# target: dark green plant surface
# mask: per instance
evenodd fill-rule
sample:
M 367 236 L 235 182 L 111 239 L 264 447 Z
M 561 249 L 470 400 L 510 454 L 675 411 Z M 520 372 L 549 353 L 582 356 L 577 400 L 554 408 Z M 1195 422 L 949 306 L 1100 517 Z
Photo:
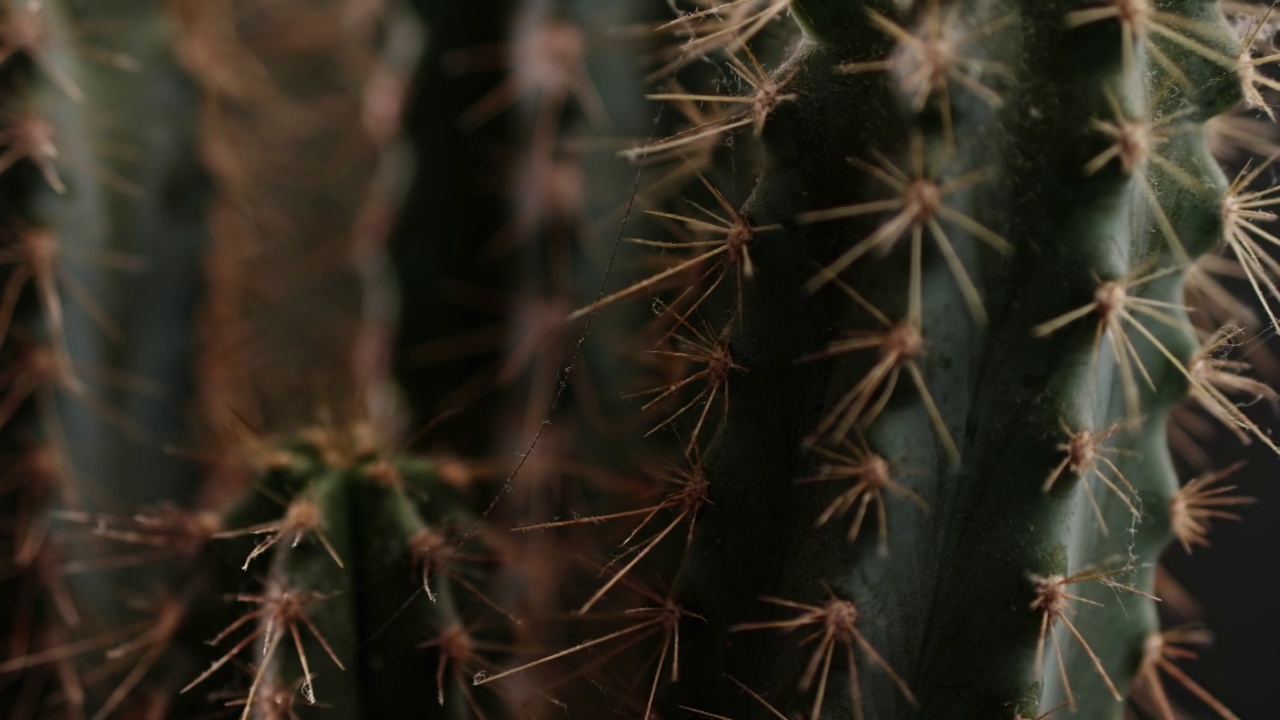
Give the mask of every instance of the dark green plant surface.
M 911 697 L 893 684 L 887 666 L 910 686 L 923 717 L 1010 717 L 1069 699 L 1088 717 L 1115 716 L 1156 624 L 1149 569 L 1171 537 L 1169 503 L 1177 487 L 1163 436 L 1166 413 L 1184 396 L 1195 339 L 1180 310 L 1182 262 L 1217 243 L 1222 231 L 1218 204 L 1227 183 L 1204 149 L 1195 124 L 1234 105 L 1240 93 L 1231 69 L 1159 38 L 1148 52 L 1126 49 L 1114 22 L 1071 23 L 1067 2 L 994 7 L 924 4 L 914 16 L 839 19 L 819 3 L 805 12 L 814 31 L 786 65 L 796 99 L 775 109 L 763 136 L 774 157 L 746 210 L 757 223 L 799 223 L 795 230 L 758 243 L 752 259 L 782 287 L 754 288 L 735 355 L 750 372 L 737 386 L 727 439 L 713 467 L 711 499 L 698 609 L 727 619 L 784 617 L 799 610 L 751 604 L 760 594 L 822 606 L 833 597 L 856 602 L 860 623 L 795 650 L 780 668 L 764 640 L 707 665 L 756 684 L 801 674 L 813 654 L 852 642 L 861 658 L 863 702 L 876 717 L 912 717 Z M 858 479 L 883 492 L 889 521 L 883 546 L 868 522 L 860 542 L 846 545 L 839 527 L 811 528 L 826 506 Z M 872 409 L 887 382 L 900 387 L 859 440 L 842 432 L 818 438 L 818 461 L 799 446 L 850 387 L 891 371 L 857 400 Z M 824 379 L 796 361 L 795 347 L 817 351 L 861 330 L 864 336 L 888 330 L 871 307 L 892 323 L 911 322 L 924 337 L 918 361 L 890 334 L 842 351 Z M 1203 54 L 1234 59 L 1236 42 L 1207 24 L 1217 10 L 1186 7 Z M 922 500 L 923 511 L 864 468 L 856 477 L 855 445 L 890 461 L 890 477 Z M 959 61 L 937 90 L 921 87 L 930 49 L 951 41 Z M 881 259 L 873 249 L 837 282 L 808 266 L 830 267 L 860 243 L 894 249 Z M 840 663 L 826 684 L 828 713 L 847 712 L 849 676 Z M 884 31 L 900 23 L 919 34 L 895 47 L 897 63 L 881 73 L 871 64 L 889 54 Z M 788 486 L 813 468 L 835 474 L 826 492 Z M 843 207 L 852 218 L 833 223 L 815 209 Z M 780 706 L 804 705 L 785 679 Z M 1066 662 L 1071 689 L 1058 679 L 1058 657 Z M 881 214 L 859 205 L 895 199 Z M 968 299 L 961 288 L 969 277 L 981 294 Z M 921 93 L 931 98 L 917 114 L 909 104 Z M 1065 591 L 1104 607 L 1067 603 Z M 745 526 L 761 545 L 743 548 Z M 965 264 L 962 271 L 945 260 L 948 249 Z M 852 62 L 859 73 L 833 72 Z M 1100 658 L 1097 669 L 1081 640 Z
M 55 514 L 114 513 L 165 500 L 184 503 L 197 491 L 200 473 L 192 463 L 164 452 L 164 444 L 191 445 L 184 423 L 192 393 L 193 318 L 200 291 L 200 253 L 204 241 L 207 185 L 195 153 L 194 89 L 172 63 L 167 22 L 155 9 L 128 2 L 81 4 L 10 2 L 3 6 L 4 64 L 0 67 L 3 149 L 0 211 L 5 272 L 0 320 L 4 368 L 0 398 L 0 450 L 6 458 L 0 488 L 5 538 L 0 607 L 6 618 L 6 682 L 0 696 L 7 716 L 46 714 L 45 690 L 63 682 L 57 712 L 85 713 L 85 700 L 75 692 L 86 683 L 70 668 L 68 646 L 102 647 L 100 632 L 133 616 L 125 588 L 174 578 L 164 570 L 107 575 L 83 571 L 92 562 L 85 532 L 65 532 Z M 155 116 L 169 116 L 169 122 L 147 126 Z M 97 635 L 97 644 L 79 638 Z
M 1238 518 L 1230 464 L 1203 452 L 1214 420 L 1243 441 L 1278 448 L 1234 403 L 1276 396 L 1232 350 L 1239 334 L 1279 325 L 1267 156 L 1244 165 L 1239 152 L 1275 152 L 1263 130 L 1273 27 L 1265 8 L 1206 0 L 854 0 L 397 2 L 297 0 L 98 2 L 8 0 L 0 17 L 2 312 L 0 529 L 7 557 L 0 569 L 0 706 L 10 718 L 443 718 L 1178 719 L 1166 682 L 1217 718 L 1236 718 L 1181 668 L 1207 634 L 1157 565 L 1169 545 L 1204 546 L 1211 522 Z M 1233 272 L 1259 296 L 1261 313 L 1232 296 Z

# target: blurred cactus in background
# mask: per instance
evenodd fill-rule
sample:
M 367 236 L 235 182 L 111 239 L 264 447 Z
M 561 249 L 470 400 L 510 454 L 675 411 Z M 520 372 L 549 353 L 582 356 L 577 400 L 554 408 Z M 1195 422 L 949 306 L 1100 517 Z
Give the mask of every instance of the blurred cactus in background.
M 1253 502 L 1224 446 L 1280 451 L 1266 429 L 1276 363 L 1258 348 L 1280 324 L 1273 119 L 1276 20 L 1269 5 L 1195 0 L 0 0 L 0 579 L 0 706 L 9 718 L 705 718 L 1005 720 L 1238 717 L 1195 679 L 1192 661 L 1211 637 L 1194 598 L 1159 565 L 1165 552 L 1194 552 Z

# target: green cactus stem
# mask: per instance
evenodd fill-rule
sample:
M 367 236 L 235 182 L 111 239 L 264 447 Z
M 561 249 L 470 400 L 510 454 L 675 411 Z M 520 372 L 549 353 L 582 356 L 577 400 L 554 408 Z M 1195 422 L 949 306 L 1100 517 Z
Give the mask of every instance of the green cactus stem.
M 1168 508 L 1177 486 L 1164 436 L 1167 412 L 1187 394 L 1195 340 L 1182 307 L 1182 277 L 1191 258 L 1217 245 L 1223 233 L 1219 203 L 1228 184 L 1205 147 L 1200 124 L 1238 102 L 1237 43 L 1214 3 L 918 3 L 903 13 L 888 4 L 795 2 L 807 38 L 775 74 L 793 100 L 770 107 L 762 135 L 770 161 L 742 215 L 787 230 L 759 236 L 750 248 L 756 275 L 746 292 L 742 329 L 730 341 L 734 358 L 750 372 L 735 380 L 724 443 L 708 462 L 711 505 L 702 516 L 683 600 L 711 621 L 689 646 L 694 659 L 674 694 L 735 715 L 761 709 L 721 674 L 741 679 L 781 711 L 815 717 L 1027 718 L 1064 700 L 1086 717 L 1121 717 L 1124 696 L 1157 629 L 1151 569 L 1171 536 Z M 771 628 L 790 632 L 735 634 L 733 630 Z
M 194 96 L 186 78 L 168 62 L 168 28 L 157 8 L 129 2 L 100 2 L 87 9 L 69 3 L 12 1 L 0 6 L 0 190 L 5 198 L 0 214 L 4 270 L 0 325 L 4 370 L 0 398 L 0 443 L 7 458 L 2 510 L 13 569 L 2 583 L 4 632 L 15 660 L 54 650 L 98 622 L 115 622 L 131 612 L 105 575 L 73 571 L 79 564 L 70 558 L 93 544 L 63 535 L 52 520 L 53 512 L 115 511 L 161 501 L 186 502 L 195 491 L 198 475 L 192 463 L 164 452 L 163 443 L 190 444 L 180 427 L 191 392 L 192 318 L 199 287 L 193 280 L 203 243 L 206 184 L 194 150 Z M 84 699 L 64 656 L 57 658 L 57 678 L 69 712 L 84 712 Z M 0 690 L 0 704 L 22 703 L 35 679 Z M 158 582 L 163 575 L 134 574 L 132 582 Z M 84 605 L 83 596 L 99 598 L 92 606 Z

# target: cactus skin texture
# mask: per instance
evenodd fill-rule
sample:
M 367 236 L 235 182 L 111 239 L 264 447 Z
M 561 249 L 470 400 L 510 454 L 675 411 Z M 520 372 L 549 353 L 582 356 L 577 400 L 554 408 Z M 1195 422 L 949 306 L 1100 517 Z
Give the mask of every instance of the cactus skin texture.
M 1195 338 L 1180 305 L 1187 259 L 1215 246 L 1223 230 L 1219 207 L 1227 182 L 1206 150 L 1198 124 L 1240 101 L 1234 71 L 1158 35 L 1181 17 L 1205 53 L 1234 59 L 1238 45 L 1212 2 L 1160 3 L 1160 13 L 1127 30 L 1100 11 L 1147 3 L 986 2 L 920 3 L 904 14 L 885 3 L 796 2 L 807 36 L 784 66 L 796 99 L 772 111 L 762 137 L 771 159 L 744 211 L 757 225 L 780 223 L 788 230 L 761 237 L 751 252 L 758 271 L 732 351 L 749 371 L 736 386 L 726 439 L 711 464 L 711 500 L 691 562 L 690 605 L 709 617 L 728 618 L 705 631 L 716 636 L 741 618 L 774 619 L 801 611 L 758 603 L 760 595 L 819 605 L 833 595 L 856 603 L 861 635 L 913 690 L 916 706 L 856 642 L 864 717 L 1030 718 L 1068 698 L 1082 717 L 1122 717 L 1121 698 L 1143 658 L 1146 640 L 1158 631 L 1151 569 L 1172 536 L 1168 508 L 1178 486 L 1164 438 L 1167 413 L 1184 397 Z M 885 330 L 868 305 L 892 322 L 911 315 L 911 233 L 922 243 L 919 317 L 924 351 L 864 433 L 867 451 L 888 459 L 892 476 L 922 499 L 927 511 L 887 490 L 887 543 L 878 544 L 871 522 L 851 545 L 836 522 L 812 529 L 836 490 L 791 484 L 830 459 L 801 452 L 802 441 L 845 393 L 887 360 L 885 344 L 836 356 L 824 369 L 795 364 L 797 347 L 815 353 L 855 331 Z M 818 642 L 800 648 L 801 627 L 785 636 L 687 644 L 711 654 L 680 685 L 717 698 L 704 704 L 749 714 L 752 701 L 718 675 L 725 672 L 756 688 L 776 688 L 782 713 L 808 709 L 813 694 L 794 690 Z M 1098 306 L 1052 332 L 1043 324 L 1095 301 L 1101 282 L 1129 279 L 1129 322 L 1098 340 Z M 1045 612 L 1034 580 L 1091 570 L 1115 574 L 1070 586 L 1072 611 L 1052 620 L 1043 669 L 1036 673 Z M 851 248 L 878 236 L 890 253 L 869 252 L 839 276 L 864 299 L 857 304 L 832 281 L 810 296 L 803 286 Z M 849 717 L 849 677 L 839 644 L 820 718 Z M 988 322 L 977 322 L 940 246 L 942 236 L 978 290 Z M 939 85 L 930 87 L 926 51 L 944 48 L 955 52 Z M 1138 150 L 1106 132 L 1117 120 L 1131 123 Z M 1067 429 L 1107 436 L 1066 451 Z M 855 206 L 897 197 L 902 201 L 879 213 Z M 1071 622 L 1096 656 L 1098 667 L 1063 623 Z M 835 221 L 812 211 L 843 206 L 851 210 Z M 911 379 L 927 387 L 936 418 Z M 1130 417 L 1126 392 L 1141 410 Z M 1060 675 L 1053 642 L 1062 646 Z
M 564 717 L 1005 720 L 1176 718 L 1160 679 L 1165 672 L 1222 720 L 1238 719 L 1173 664 L 1200 631 L 1163 630 L 1156 563 L 1175 539 L 1188 549 L 1248 498 L 1219 494 L 1227 469 L 1181 485 L 1167 438 L 1171 411 L 1193 402 L 1244 438 L 1280 451 L 1223 393 L 1275 394 L 1216 359 L 1217 328 L 1193 327 L 1183 293 L 1225 238 L 1266 306 L 1277 298 L 1274 267 L 1242 242 L 1243 218 L 1266 222 L 1273 201 L 1229 180 L 1210 151 L 1213 121 L 1279 87 L 1251 59 L 1263 13 L 1232 25 L 1218 0 L 712 0 L 653 2 L 262 0 L 81 3 L 7 0 L 0 15 L 0 92 L 53 123 L 53 147 L 0 127 L 5 277 L 0 449 L 18 458 L 0 477 L 0 527 L 9 556 L 0 571 L 0 714 L 17 718 L 472 719 Z M 24 265 L 16 244 L 46 228 L 106 261 L 73 284 Z M 106 130 L 129 126 L 137 167 L 90 167 L 119 148 Z M 78 27 L 107 29 L 107 48 L 75 48 Z M 208 458 L 207 482 L 175 451 L 195 443 Z M 31 347 L 49 347 L 47 376 L 26 378 Z M 82 385 L 79 367 L 114 368 L 110 383 Z M 516 180 L 469 184 L 495 167 Z M 163 400 L 141 400 L 128 393 L 154 384 Z M 145 257 L 155 274 L 122 280 Z

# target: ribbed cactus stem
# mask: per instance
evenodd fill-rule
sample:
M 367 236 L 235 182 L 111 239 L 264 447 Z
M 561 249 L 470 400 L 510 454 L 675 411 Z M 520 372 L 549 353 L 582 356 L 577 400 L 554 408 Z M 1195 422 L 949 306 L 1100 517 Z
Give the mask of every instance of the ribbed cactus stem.
M 760 236 L 750 250 L 757 273 L 750 284 L 733 355 L 749 372 L 735 381 L 725 440 L 709 461 L 710 499 L 688 577 L 687 602 L 713 620 L 706 637 L 689 644 L 712 666 L 765 694 L 782 713 L 803 712 L 806 717 L 1028 718 L 1065 700 L 1088 717 L 1120 717 L 1146 643 L 1157 632 L 1151 568 L 1171 538 L 1167 507 L 1177 487 L 1165 440 L 1165 417 L 1186 395 L 1195 339 L 1182 306 L 1182 277 L 1190 261 L 1222 237 L 1218 204 L 1227 183 L 1203 144 L 1199 123 L 1229 108 L 1242 96 L 1233 68 L 1236 43 L 1213 2 L 795 3 L 807 38 L 777 73 L 788 77 L 789 103 L 776 106 L 763 126 L 770 161 L 742 215 L 788 230 Z M 858 621 L 801 644 L 799 632 L 732 635 L 734 623 L 800 628 L 801 608 L 851 601 Z M 722 679 L 708 674 L 682 680 L 681 690 L 710 698 L 704 705 L 748 714 L 761 706 Z M 883 457 L 904 493 L 885 492 L 886 480 L 846 470 L 844 482 L 793 484 L 797 478 L 838 476 L 862 457 Z M 845 508 L 862 530 L 852 543 L 832 511 Z

